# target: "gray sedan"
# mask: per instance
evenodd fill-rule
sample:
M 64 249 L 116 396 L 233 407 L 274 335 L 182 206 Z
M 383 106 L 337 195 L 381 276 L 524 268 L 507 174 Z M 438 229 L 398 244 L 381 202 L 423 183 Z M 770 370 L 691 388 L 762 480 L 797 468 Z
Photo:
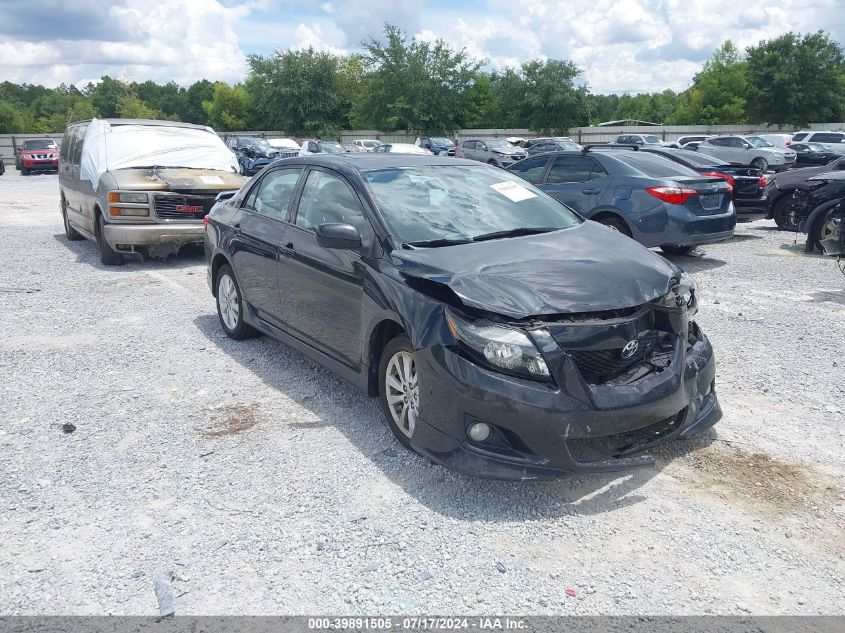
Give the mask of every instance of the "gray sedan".
M 463 141 L 456 151 L 456 156 L 483 162 L 501 167 L 506 167 L 527 156 L 524 150 L 503 139 L 470 139 Z

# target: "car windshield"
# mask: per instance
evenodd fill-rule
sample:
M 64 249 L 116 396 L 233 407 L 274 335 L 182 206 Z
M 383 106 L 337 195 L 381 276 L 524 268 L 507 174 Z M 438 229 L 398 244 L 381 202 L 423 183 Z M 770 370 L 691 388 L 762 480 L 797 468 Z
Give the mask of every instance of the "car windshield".
M 333 142 L 327 142 L 321 141 L 317 143 L 320 150 L 325 153 L 329 153 L 333 154 L 344 153 L 346 150 L 339 143 Z
M 265 139 L 261 138 L 248 138 L 250 139 L 245 139 L 244 144 L 249 146 L 258 147 L 262 149 L 274 149 L 272 145 Z
M 615 156 L 644 175 L 656 178 L 666 178 L 698 176 L 698 173 L 689 168 L 674 162 L 667 158 L 655 154 L 644 152 L 629 152 L 624 156 Z
M 710 155 L 705 154 L 685 152 L 680 151 L 677 153 L 672 152 L 672 155 L 679 156 L 686 162 L 699 167 L 711 167 L 723 165 L 724 161 Z
M 440 146 L 449 146 L 453 145 L 452 141 L 444 137 L 431 137 L 430 140 L 433 145 Z
M 763 148 L 768 147 L 775 147 L 764 139 L 758 136 L 750 136 L 745 139 L 755 147 Z
M 503 139 L 493 139 L 485 141 L 490 149 L 502 149 L 513 150 L 517 149 L 514 145 L 507 141 Z
M 519 229 L 557 230 L 571 227 L 582 221 L 577 215 L 557 201 L 517 176 L 503 170 L 484 165 L 474 166 L 429 166 L 401 167 L 366 171 L 362 174 L 395 238 L 402 243 L 444 240 L 468 241 L 482 235 Z
M 49 139 L 39 139 L 37 140 L 30 140 L 24 141 L 23 145 L 23 149 L 29 150 L 46 149 L 57 149 L 57 146 L 55 142 Z
M 652 144 L 660 144 L 661 140 L 658 136 L 654 135 L 643 135 L 642 137 L 645 143 Z

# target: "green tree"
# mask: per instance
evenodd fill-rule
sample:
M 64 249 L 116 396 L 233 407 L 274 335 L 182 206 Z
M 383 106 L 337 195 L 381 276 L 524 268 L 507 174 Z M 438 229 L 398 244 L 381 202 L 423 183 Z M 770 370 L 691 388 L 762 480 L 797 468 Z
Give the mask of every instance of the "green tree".
M 79 121 L 96 118 L 97 114 L 96 110 L 90 100 L 86 99 L 80 99 L 73 104 L 69 118 L 69 122 Z
M 525 82 L 520 74 L 515 69 L 507 68 L 500 73 L 494 72 L 491 77 L 492 89 L 495 105 L 495 115 L 496 127 L 511 128 L 522 128 L 528 126 L 524 114 Z
M 0 100 L 0 133 L 6 134 L 11 133 L 18 133 L 25 132 L 25 122 L 20 112 L 15 106 L 10 103 Z
M 430 42 L 407 38 L 407 34 L 396 26 L 384 24 L 385 42 L 371 39 L 362 44 L 366 52 L 363 57 L 365 69 L 361 98 L 355 108 L 361 117 L 365 114 L 380 130 L 399 129 L 418 132 L 448 133 L 462 127 L 466 119 L 462 94 L 472 83 L 481 63 L 472 61 L 465 49 L 455 52 L 443 39 Z
M 574 80 L 581 75 L 581 71 L 570 61 L 551 59 L 546 61 L 530 60 L 522 65 L 521 70 L 526 92 L 524 97 L 523 116 L 529 128 L 542 133 L 565 133 L 570 127 L 587 125 L 590 117 L 589 103 L 586 87 L 575 87 Z
M 748 65 L 735 45 L 729 40 L 722 45 L 704 65 L 701 71 L 694 77 L 693 84 L 682 96 L 676 106 L 674 115 L 667 117 L 673 124 L 709 124 L 713 125 L 743 123 L 747 121 L 746 108 L 748 89 Z
M 845 96 L 845 60 L 842 47 L 826 33 L 821 30 L 815 33 L 802 35 L 790 32 L 747 49 L 748 101 L 748 113 L 753 121 L 802 126 L 811 122 L 838 121 L 842 119 Z
M 251 128 L 253 123 L 251 96 L 245 86 L 241 84 L 230 86 L 223 82 L 217 82 L 214 86 L 212 99 L 203 103 L 204 108 L 210 125 L 217 131 L 230 131 L 247 130 Z
M 491 76 L 487 73 L 477 72 L 471 84 L 463 92 L 463 107 L 465 115 L 465 128 L 492 128 L 497 126 L 497 119 L 496 100 Z
M 129 89 L 123 82 L 113 79 L 106 75 L 102 77 L 100 83 L 95 86 L 91 91 L 90 96 L 92 104 L 97 110 L 101 118 L 113 118 L 119 116 L 118 105 L 120 98 L 129 94 Z
M 144 103 L 138 96 L 131 94 L 125 94 L 118 97 L 117 109 L 117 113 L 121 118 L 142 119 L 156 119 L 160 118 L 160 114 L 153 108 Z
M 208 116 L 202 104 L 213 99 L 214 91 L 214 83 L 206 79 L 202 79 L 191 85 L 185 92 L 182 109 L 180 113 L 180 120 L 197 124 L 208 124 Z
M 283 130 L 290 134 L 322 136 L 337 136 L 348 120 L 350 105 L 348 95 L 344 94 L 344 79 L 342 75 L 342 58 L 327 52 L 319 52 L 309 48 L 305 50 L 278 51 L 271 57 L 253 55 L 249 57 L 251 73 L 246 85 L 252 98 L 259 127 L 266 129 Z

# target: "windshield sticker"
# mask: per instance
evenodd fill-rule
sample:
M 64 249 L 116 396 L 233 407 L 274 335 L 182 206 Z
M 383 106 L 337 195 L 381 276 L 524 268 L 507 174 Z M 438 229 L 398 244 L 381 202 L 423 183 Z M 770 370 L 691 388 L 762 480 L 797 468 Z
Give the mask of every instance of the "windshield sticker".
M 223 184 L 223 179 L 218 176 L 200 176 L 200 178 L 204 184 L 210 184 L 208 185 L 217 184 Z
M 536 197 L 534 193 L 518 183 L 507 181 L 490 185 L 491 188 L 512 201 L 517 202 Z

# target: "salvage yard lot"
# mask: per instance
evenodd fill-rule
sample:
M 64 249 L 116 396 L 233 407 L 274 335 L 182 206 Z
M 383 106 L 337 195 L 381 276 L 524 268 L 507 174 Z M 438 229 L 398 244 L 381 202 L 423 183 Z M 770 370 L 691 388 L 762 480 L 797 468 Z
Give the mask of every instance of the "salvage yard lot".
M 22 177 L 11 168 L 0 179 L 0 468 L 0 614 L 158 614 L 153 577 L 173 571 L 177 614 L 376 613 L 468 614 L 486 612 L 548 614 L 845 613 L 845 360 L 845 280 L 832 259 L 802 254 L 802 245 L 764 221 L 739 226 L 734 240 L 700 249 L 704 256 L 673 259 L 696 277 L 702 292 L 699 321 L 711 339 L 718 361 L 717 388 L 726 417 L 707 436 L 660 450 L 656 468 L 604 476 L 581 476 L 558 482 L 521 484 L 476 480 L 448 471 L 404 450 L 393 438 L 375 401 L 368 399 L 300 354 L 268 338 L 239 342 L 226 338 L 219 327 L 201 253 L 103 268 L 93 242 L 67 242 L 62 231 L 56 175 Z

